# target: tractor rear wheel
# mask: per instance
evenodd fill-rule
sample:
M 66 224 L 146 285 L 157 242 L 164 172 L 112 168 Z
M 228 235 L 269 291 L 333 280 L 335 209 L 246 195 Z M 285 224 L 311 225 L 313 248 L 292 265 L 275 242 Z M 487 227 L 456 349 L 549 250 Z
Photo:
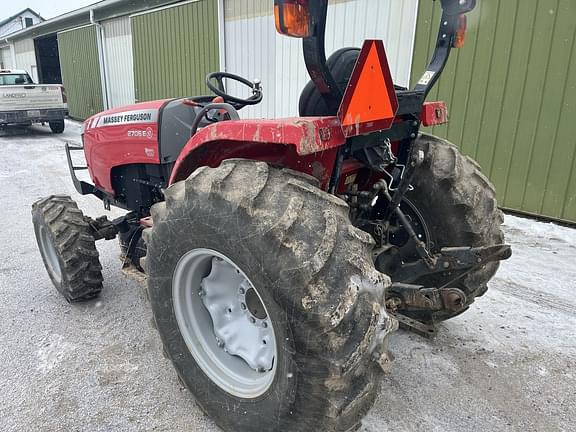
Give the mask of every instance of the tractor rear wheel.
M 195 397 L 201 408 L 225 431 L 354 431 L 377 397 L 382 365 L 386 366 L 385 336 L 394 329 L 395 321 L 385 313 L 383 291 L 390 282 L 388 277 L 375 270 L 371 259 L 372 237 L 350 225 L 347 205 L 339 199 L 320 190 L 315 179 L 293 171 L 269 167 L 266 163 L 244 160 L 227 160 L 217 168 L 201 167 L 186 180 L 173 185 L 165 191 L 166 201 L 152 207 L 153 227 L 144 232 L 148 252 L 143 264 L 148 276 L 148 290 L 155 321 L 167 353 L 181 379 Z
M 69 302 L 87 300 L 96 297 L 102 289 L 102 275 L 98 252 L 88 224 L 84 219 L 82 211 L 78 209 L 77 205 L 69 196 L 55 195 L 40 200 L 32 205 L 32 214 L 35 233 L 40 252 L 47 271 L 55 287 Z
M 55 120 L 53 121 L 49 121 L 49 126 L 52 132 L 56 134 L 60 134 L 64 132 L 65 127 L 65 123 L 64 120 Z
M 481 247 L 502 244 L 504 237 L 501 227 L 503 216 L 497 205 L 495 188 L 482 173 L 478 164 L 472 159 L 461 154 L 456 146 L 445 140 L 422 133 L 415 143 L 415 147 L 424 151 L 425 160 L 416 170 L 412 184 L 414 189 L 406 194 L 405 210 L 409 212 L 414 226 L 434 254 L 444 247 L 461 246 Z M 459 310 L 453 311 L 444 310 L 436 311 L 399 311 L 419 321 L 434 323 L 448 319 L 465 311 L 474 300 L 486 292 L 488 282 L 498 269 L 498 262 L 491 262 L 470 272 L 449 286 L 463 291 L 466 296 L 466 301 Z M 431 287 L 439 287 L 452 281 L 464 272 L 446 272 L 424 276 L 413 283 Z

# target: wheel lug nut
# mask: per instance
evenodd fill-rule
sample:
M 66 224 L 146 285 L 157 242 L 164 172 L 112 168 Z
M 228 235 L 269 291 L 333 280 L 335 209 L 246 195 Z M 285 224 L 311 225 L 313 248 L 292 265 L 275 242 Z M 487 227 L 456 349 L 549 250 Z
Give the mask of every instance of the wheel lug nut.
M 241 309 L 244 310 L 246 310 L 247 307 L 246 306 L 243 302 L 241 305 Z
M 251 317 L 249 318 L 250 322 L 254 324 L 255 322 L 255 318 L 253 317 Z
M 240 294 L 245 294 L 245 289 L 244 288 L 240 288 L 239 290 Z
M 268 326 L 266 322 L 263 322 L 262 324 L 263 328 L 267 328 Z
M 205 291 L 202 289 L 198 291 L 198 295 L 201 297 L 203 297 L 205 295 Z
M 218 338 L 216 338 L 216 341 L 219 348 L 223 348 L 224 346 L 225 345 L 223 341 Z

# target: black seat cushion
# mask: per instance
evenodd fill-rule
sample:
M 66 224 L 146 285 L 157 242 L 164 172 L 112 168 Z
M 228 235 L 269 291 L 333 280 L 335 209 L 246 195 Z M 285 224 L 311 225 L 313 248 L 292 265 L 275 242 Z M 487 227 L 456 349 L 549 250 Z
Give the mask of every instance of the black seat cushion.
M 353 48 L 349 47 L 340 49 L 334 52 L 327 60 L 327 65 L 337 84 L 343 93 L 348 83 L 360 52 L 360 48 Z M 336 115 L 336 112 L 331 112 L 326 105 L 324 100 L 312 81 L 309 81 L 302 92 L 299 103 L 299 112 L 301 117 L 316 116 L 325 116 Z

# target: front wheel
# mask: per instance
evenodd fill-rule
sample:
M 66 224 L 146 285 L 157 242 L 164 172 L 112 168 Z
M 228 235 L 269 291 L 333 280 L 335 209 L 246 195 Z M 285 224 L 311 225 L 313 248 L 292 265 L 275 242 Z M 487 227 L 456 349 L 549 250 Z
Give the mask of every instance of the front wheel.
M 82 211 L 78 209 L 77 205 L 69 196 L 59 195 L 54 195 L 35 202 L 32 207 L 32 216 L 36 238 L 41 255 L 50 278 L 56 288 L 69 302 L 87 300 L 96 297 L 102 289 L 102 277 L 98 251 L 95 245 L 95 241 L 88 224 L 85 220 Z
M 384 310 L 383 290 L 389 283 L 388 277 L 376 271 L 371 260 L 372 238 L 349 223 L 347 206 L 339 199 L 320 190 L 315 179 L 292 171 L 273 168 L 262 162 L 230 159 L 217 168 L 200 168 L 185 181 L 175 184 L 165 191 L 166 201 L 152 207 L 153 228 L 144 232 L 148 250 L 144 265 L 148 275 L 148 290 L 155 321 L 166 351 L 182 380 L 205 412 L 225 431 L 354 431 L 377 397 L 381 369 L 374 359 L 385 365 L 387 358 L 381 342 L 395 326 Z

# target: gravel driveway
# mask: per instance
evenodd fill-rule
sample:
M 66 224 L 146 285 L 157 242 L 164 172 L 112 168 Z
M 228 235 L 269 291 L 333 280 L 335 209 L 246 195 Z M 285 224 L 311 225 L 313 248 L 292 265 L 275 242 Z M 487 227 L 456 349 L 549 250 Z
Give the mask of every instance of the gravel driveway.
M 92 217 L 105 213 L 97 198 L 77 196 L 70 180 L 63 146 L 65 141 L 79 142 L 79 125 L 69 121 L 64 135 L 52 135 L 47 127 L 0 131 L 0 188 L 4 222 L 0 234 L 0 427 L 4 431 L 218 431 L 179 383 L 169 362 L 163 358 L 159 338 L 150 324 L 151 314 L 140 284 L 121 273 L 117 242 L 98 243 L 105 281 L 102 296 L 94 302 L 69 306 L 52 287 L 36 247 L 30 215 L 31 204 L 38 198 L 55 193 L 69 194 L 78 200 L 80 207 Z M 455 431 L 468 430 L 567 431 L 576 429 L 576 230 L 507 215 L 505 228 L 515 256 L 503 264 L 488 293 L 476 302 L 468 312 L 440 326 L 438 336 L 432 341 L 401 330 L 391 339 L 396 360 L 393 370 L 383 381 L 381 395 L 364 423 L 364 431 Z

